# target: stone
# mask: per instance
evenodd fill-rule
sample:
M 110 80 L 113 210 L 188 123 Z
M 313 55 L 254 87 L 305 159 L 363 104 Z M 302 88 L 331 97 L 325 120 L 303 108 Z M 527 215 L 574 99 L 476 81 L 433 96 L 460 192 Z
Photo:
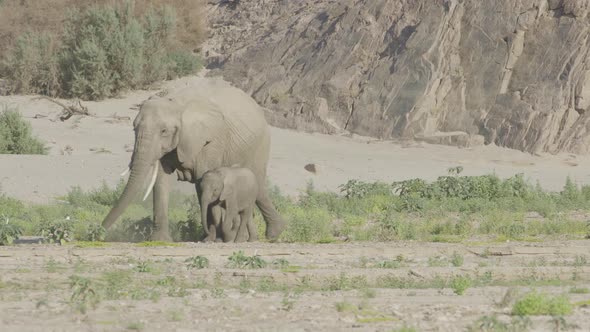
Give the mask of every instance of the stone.
M 206 60 L 210 75 L 220 75 L 248 93 L 265 108 L 268 121 L 274 126 L 330 134 L 350 133 L 382 139 L 419 139 L 460 146 L 485 143 L 536 153 L 572 152 L 586 154 L 590 152 L 590 115 L 586 111 L 590 105 L 590 0 L 521 0 L 468 1 L 450 0 L 317 0 L 283 1 L 256 0 L 242 1 L 237 11 L 210 0 L 207 9 L 210 37 L 203 47 L 203 53 L 212 55 Z M 463 132 L 458 136 L 439 134 Z

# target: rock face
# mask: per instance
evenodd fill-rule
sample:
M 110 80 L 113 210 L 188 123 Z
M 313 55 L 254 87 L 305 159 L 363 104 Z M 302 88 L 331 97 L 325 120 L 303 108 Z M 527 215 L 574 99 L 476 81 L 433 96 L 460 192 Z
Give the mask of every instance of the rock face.
M 412 138 L 465 146 L 491 143 L 530 152 L 590 152 L 590 65 L 590 1 L 586 0 L 309 0 L 275 0 L 217 1 L 209 0 L 210 38 L 203 48 L 213 75 L 220 74 L 250 94 L 267 109 L 269 122 L 276 126 L 328 133 L 348 132 L 381 138 Z

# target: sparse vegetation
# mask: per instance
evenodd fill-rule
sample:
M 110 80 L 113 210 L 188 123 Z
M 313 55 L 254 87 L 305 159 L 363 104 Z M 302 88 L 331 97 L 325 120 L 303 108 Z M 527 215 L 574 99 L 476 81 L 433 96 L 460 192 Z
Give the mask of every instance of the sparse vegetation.
M 569 216 L 577 211 L 590 210 L 590 190 L 585 186 L 579 189 L 569 183 L 562 193 L 548 193 L 527 184 L 519 177 L 501 180 L 492 176 L 480 177 L 465 177 L 454 175 L 431 183 L 414 180 L 393 186 L 382 184 L 369 185 L 355 181 L 342 186 L 344 195 L 318 192 L 311 185 L 299 202 L 294 202 L 281 194 L 275 187 L 271 187 L 271 196 L 279 211 L 288 220 L 288 227 L 281 237 L 281 241 L 328 243 L 342 236 L 359 241 L 384 241 L 409 240 L 459 242 L 475 237 L 489 241 L 524 240 L 528 241 L 561 238 L 581 239 L 585 237 L 588 230 L 586 219 Z M 105 233 L 98 224 L 108 212 L 126 185 L 122 180 L 114 189 L 106 185 L 86 192 L 74 186 L 64 198 L 67 204 L 35 205 L 26 208 L 18 201 L 0 197 L 0 211 L 10 219 L 10 223 L 21 227 L 24 235 L 39 235 L 48 222 L 63 220 L 68 216 L 72 240 L 144 242 L 149 240 L 152 232 L 151 201 L 132 204 L 112 229 Z M 196 197 L 172 192 L 169 215 L 171 235 L 175 241 L 193 241 L 202 238 L 203 232 L 200 220 L 200 209 Z M 432 257 L 429 261 L 429 266 L 462 266 L 464 257 L 456 252 L 449 257 L 442 256 Z M 425 204 L 422 210 L 413 212 L 404 208 L 403 197 L 413 190 Z M 394 259 L 368 264 L 373 267 L 392 268 L 407 266 L 406 262 Z M 260 237 L 264 238 L 264 222 L 257 210 L 255 218 Z M 571 265 L 587 266 L 588 258 L 580 255 Z M 544 211 L 545 217 L 525 218 L 526 213 Z M 387 187 L 401 188 L 402 197 L 383 189 Z M 450 198 L 441 193 L 441 188 L 454 194 Z M 173 245 L 162 243 L 143 243 L 147 246 Z M 495 188 L 492 193 L 480 193 L 487 187 Z M 484 179 L 479 190 L 475 178 Z M 462 190 L 462 198 L 454 197 Z M 453 183 L 458 183 L 454 190 Z

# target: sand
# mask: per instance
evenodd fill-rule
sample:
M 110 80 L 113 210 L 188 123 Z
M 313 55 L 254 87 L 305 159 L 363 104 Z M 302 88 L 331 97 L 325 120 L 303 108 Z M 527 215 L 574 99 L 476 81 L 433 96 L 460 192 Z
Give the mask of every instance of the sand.
M 581 257 L 587 257 L 590 240 L 480 245 L 405 242 L 383 243 L 308 244 L 270 244 L 266 243 L 224 244 L 185 243 L 175 247 L 142 247 L 132 244 L 111 243 L 102 248 L 79 248 L 74 245 L 20 245 L 3 248 L 0 257 L 0 273 L 3 286 L 0 291 L 0 331 L 120 331 L 131 330 L 154 331 L 393 331 L 404 326 L 413 327 L 418 331 L 464 331 L 482 317 L 496 317 L 504 323 L 518 318 L 510 314 L 515 301 L 531 290 L 528 285 L 536 282 L 536 291 L 554 295 L 567 294 L 572 304 L 588 301 L 588 294 L 569 293 L 572 286 L 582 289 L 590 286 L 588 278 L 590 267 Z M 82 315 L 70 301 L 73 294 L 90 294 L 78 288 L 69 288 L 72 274 L 90 279 L 88 288 L 100 294 L 100 302 Z M 228 257 L 238 250 L 243 250 L 245 255 L 257 255 L 270 264 L 262 269 L 246 269 L 227 267 Z M 590 307 L 580 304 L 564 321 L 572 331 L 588 331 L 590 327 Z M 457 295 L 451 287 L 439 287 L 436 279 L 449 280 L 455 276 L 468 277 L 481 284 L 466 289 L 463 295 Z M 530 316 L 529 331 L 556 331 L 556 320 L 549 316 Z M 210 265 L 205 269 L 187 268 L 186 259 L 196 255 L 207 257 Z M 395 260 L 403 256 L 402 266 L 394 268 L 378 268 L 379 262 Z M 278 259 L 286 260 L 291 268 L 281 268 L 271 263 Z M 454 254 L 464 258 L 461 265 L 453 266 L 450 259 Z M 112 276 L 127 276 L 130 281 L 118 282 Z M 417 283 L 412 285 L 394 282 L 401 279 Z
M 479 175 L 494 172 L 503 178 L 522 172 L 533 184 L 537 181 L 548 190 L 559 191 L 569 175 L 577 184 L 590 184 L 590 174 L 586 171 L 590 165 L 590 157 L 566 154 L 554 155 L 535 155 L 489 145 L 471 148 L 461 148 L 421 143 L 382 141 L 361 137 L 333 136 L 298 132 L 284 129 L 272 128 L 272 144 L 268 172 L 269 180 L 289 196 L 298 196 L 310 180 L 318 190 L 338 191 L 338 186 L 352 179 L 371 181 L 396 181 L 418 177 L 430 180 L 447 173 L 448 167 L 463 166 L 465 175 Z M 137 105 L 150 96 L 164 89 L 188 84 L 195 79 L 190 77 L 164 83 L 158 90 L 129 92 L 120 97 L 97 102 L 83 102 L 93 116 L 74 116 L 63 123 L 57 119 L 62 110 L 60 106 L 35 96 L 0 96 L 0 104 L 17 106 L 25 118 L 30 121 L 34 134 L 47 143 L 50 148 L 49 154 L 45 156 L 31 155 L 0 155 L 0 190 L 6 195 L 29 202 L 44 203 L 52 201 L 64 194 L 74 185 L 86 190 L 99 186 L 103 181 L 114 186 L 121 178 L 119 174 L 127 167 L 133 146 L 132 122 L 137 112 Z M 174 188 L 187 193 L 194 192 L 193 185 L 177 181 Z M 315 164 L 317 170 L 315 174 L 303 169 L 306 164 Z M 72 101 L 62 100 L 66 105 Z

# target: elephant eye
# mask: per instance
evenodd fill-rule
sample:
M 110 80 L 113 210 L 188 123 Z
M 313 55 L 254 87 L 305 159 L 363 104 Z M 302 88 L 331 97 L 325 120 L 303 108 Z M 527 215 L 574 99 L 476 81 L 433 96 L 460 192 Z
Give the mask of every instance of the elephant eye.
M 165 128 L 161 130 L 161 134 L 166 134 L 167 133 L 167 129 Z

